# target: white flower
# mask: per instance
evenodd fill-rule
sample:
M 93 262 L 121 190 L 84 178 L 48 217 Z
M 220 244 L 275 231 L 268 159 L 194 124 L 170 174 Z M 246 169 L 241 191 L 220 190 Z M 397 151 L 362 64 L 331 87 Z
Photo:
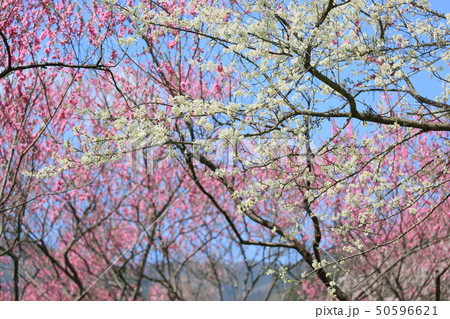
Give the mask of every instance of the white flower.
M 319 262 L 315 259 L 314 258 L 312 265 L 313 269 L 316 270 L 320 268 L 321 268 L 321 266 Z
M 128 46 L 136 42 L 136 38 L 132 37 L 134 36 L 129 36 L 126 38 L 119 38 L 119 44 L 121 45 Z

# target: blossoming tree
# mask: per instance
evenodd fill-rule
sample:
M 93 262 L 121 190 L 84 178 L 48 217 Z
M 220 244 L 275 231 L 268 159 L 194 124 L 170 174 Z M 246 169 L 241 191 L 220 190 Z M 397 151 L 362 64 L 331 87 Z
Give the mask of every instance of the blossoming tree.
M 143 277 L 154 283 L 155 295 L 173 299 L 194 298 L 195 293 L 182 293 L 177 284 L 177 277 L 164 278 L 175 257 L 185 266 L 195 254 L 210 262 L 208 270 L 200 273 L 212 275 L 220 293 L 222 280 L 211 251 L 223 249 L 232 257 L 237 246 L 242 256 L 248 254 L 266 261 L 259 271 L 274 275 L 275 279 L 299 285 L 300 298 L 375 299 L 430 299 L 447 291 L 434 291 L 435 271 L 442 280 L 448 280 L 449 155 L 450 107 L 448 101 L 449 17 L 431 8 L 426 0 L 388 0 L 377 3 L 363 0 L 275 1 L 162 1 L 106 1 L 100 6 L 79 6 L 77 18 L 84 31 L 68 30 L 47 43 L 51 51 L 55 40 L 68 36 L 67 44 L 89 45 L 93 53 L 76 66 L 45 60 L 25 69 L 38 70 L 43 66 L 85 70 L 72 76 L 77 88 L 64 116 L 52 118 L 56 131 L 36 135 L 48 148 L 38 147 L 40 165 L 19 166 L 6 159 L 15 147 L 5 146 L 3 191 L 13 196 L 31 193 L 10 187 L 18 183 L 10 167 L 17 166 L 17 177 L 26 168 L 29 179 L 45 188 L 61 175 L 46 204 L 23 198 L 19 205 L 3 202 L 5 215 L 0 252 L 14 261 L 16 298 L 19 294 L 21 270 L 36 257 L 31 253 L 22 261 L 16 256 L 25 224 L 30 235 L 38 226 L 41 237 L 27 239 L 27 248 L 49 258 L 55 269 L 24 280 L 50 299 L 74 297 L 105 299 L 147 298 L 139 293 Z M 123 159 L 142 151 L 155 151 L 173 164 L 152 172 L 153 180 L 145 176 L 127 176 Z M 4 81 L 16 79 L 25 62 L 11 62 L 14 55 L 10 45 L 17 23 L 2 27 Z M 53 90 L 54 101 L 64 101 L 57 75 L 50 79 L 39 78 L 45 90 Z M 17 115 L 15 129 L 34 135 L 37 116 L 30 116 L 34 123 L 22 122 Z M 154 266 L 160 277 L 146 274 L 145 264 L 164 256 L 168 263 Z M 59 271 L 66 273 L 60 287 L 44 288 L 43 283 L 60 278 Z M 76 176 L 84 176 L 72 192 L 61 194 Z M 41 20 L 68 26 L 68 18 L 60 16 Z M 36 2 L 36 6 L 57 13 L 56 6 Z M 41 226 L 27 225 L 20 214 L 26 214 Z M 62 237 L 59 246 L 47 247 L 57 233 Z M 82 23 L 88 13 L 97 25 Z M 35 91 L 29 95 L 47 101 L 51 100 Z M 424 78 L 434 86 L 431 90 L 423 88 Z M 172 238 L 180 251 L 169 251 Z M 101 244 L 106 237 L 112 246 L 104 249 Z M 65 297 L 59 294 L 62 287 L 69 287 Z M 16 134 L 5 137 L 12 146 Z M 156 192 L 162 193 L 160 201 L 152 198 Z M 139 241 L 141 234 L 147 235 L 145 244 Z M 94 57 L 99 60 L 91 64 L 83 63 Z M 51 161 L 46 155 L 50 151 L 56 152 Z M 131 193 L 119 190 L 125 184 Z M 36 26 L 33 34 L 44 32 Z M 52 206 L 58 214 L 51 218 Z M 17 206 L 22 213 L 12 213 Z

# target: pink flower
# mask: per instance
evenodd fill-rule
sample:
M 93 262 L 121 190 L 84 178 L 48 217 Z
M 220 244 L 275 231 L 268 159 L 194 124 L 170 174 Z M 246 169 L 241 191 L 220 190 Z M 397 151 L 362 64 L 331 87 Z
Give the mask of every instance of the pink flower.
M 117 51 L 115 50 L 113 50 L 111 54 L 111 60 L 115 60 L 117 57 Z
M 177 42 L 172 40 L 173 41 L 169 41 L 168 44 L 168 48 L 171 49 L 172 49 L 176 46 Z
M 221 91 L 221 87 L 219 83 L 217 82 L 215 82 L 213 86 L 213 90 L 214 92 L 219 93 Z
M 52 190 L 52 192 L 57 192 L 61 190 L 63 185 L 64 185 L 64 182 L 60 179 L 58 179 Z

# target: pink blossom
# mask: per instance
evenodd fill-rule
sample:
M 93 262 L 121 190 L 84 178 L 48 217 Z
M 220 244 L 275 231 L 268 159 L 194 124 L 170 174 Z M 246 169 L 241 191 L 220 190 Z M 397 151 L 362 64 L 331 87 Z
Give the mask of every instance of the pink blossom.
M 173 49 L 177 44 L 177 42 L 172 40 L 170 41 L 169 41 L 167 46 L 169 49 Z

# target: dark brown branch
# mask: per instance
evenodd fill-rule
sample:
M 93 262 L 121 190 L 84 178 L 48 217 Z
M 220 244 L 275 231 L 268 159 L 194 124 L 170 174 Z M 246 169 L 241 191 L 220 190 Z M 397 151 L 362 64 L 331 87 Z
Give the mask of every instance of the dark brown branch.
M 450 267 L 450 260 L 445 267 L 441 272 L 438 272 L 436 269 L 436 301 L 440 301 L 441 300 L 440 287 L 440 280 L 441 278 L 444 274 Z
M 8 60 L 7 69 L 10 69 L 12 65 L 12 61 L 10 49 L 9 45 L 7 41 L 7 39 L 3 32 L 0 29 L 0 35 L 4 43 L 6 50 Z
M 3 72 L 0 73 L 0 79 L 5 77 L 11 73 L 16 71 L 29 69 L 40 68 L 55 67 L 59 67 L 79 69 L 88 69 L 103 70 L 103 71 L 107 70 L 111 67 L 110 66 L 94 64 L 87 64 L 75 65 L 59 62 L 44 62 L 46 63 L 41 63 L 25 65 L 21 66 L 11 67 L 6 68 Z
M 35 63 L 26 65 L 18 66 L 12 66 L 12 57 L 10 47 L 8 43 L 7 39 L 4 33 L 0 29 L 0 36 L 5 46 L 8 61 L 7 66 L 0 74 L 0 79 L 1 79 L 7 76 L 11 73 L 17 71 L 29 69 L 39 68 L 56 67 L 73 68 L 78 69 L 88 69 L 105 70 L 109 70 L 110 66 L 102 65 L 99 60 L 97 64 L 85 64 L 75 65 L 59 62 L 53 62 Z

